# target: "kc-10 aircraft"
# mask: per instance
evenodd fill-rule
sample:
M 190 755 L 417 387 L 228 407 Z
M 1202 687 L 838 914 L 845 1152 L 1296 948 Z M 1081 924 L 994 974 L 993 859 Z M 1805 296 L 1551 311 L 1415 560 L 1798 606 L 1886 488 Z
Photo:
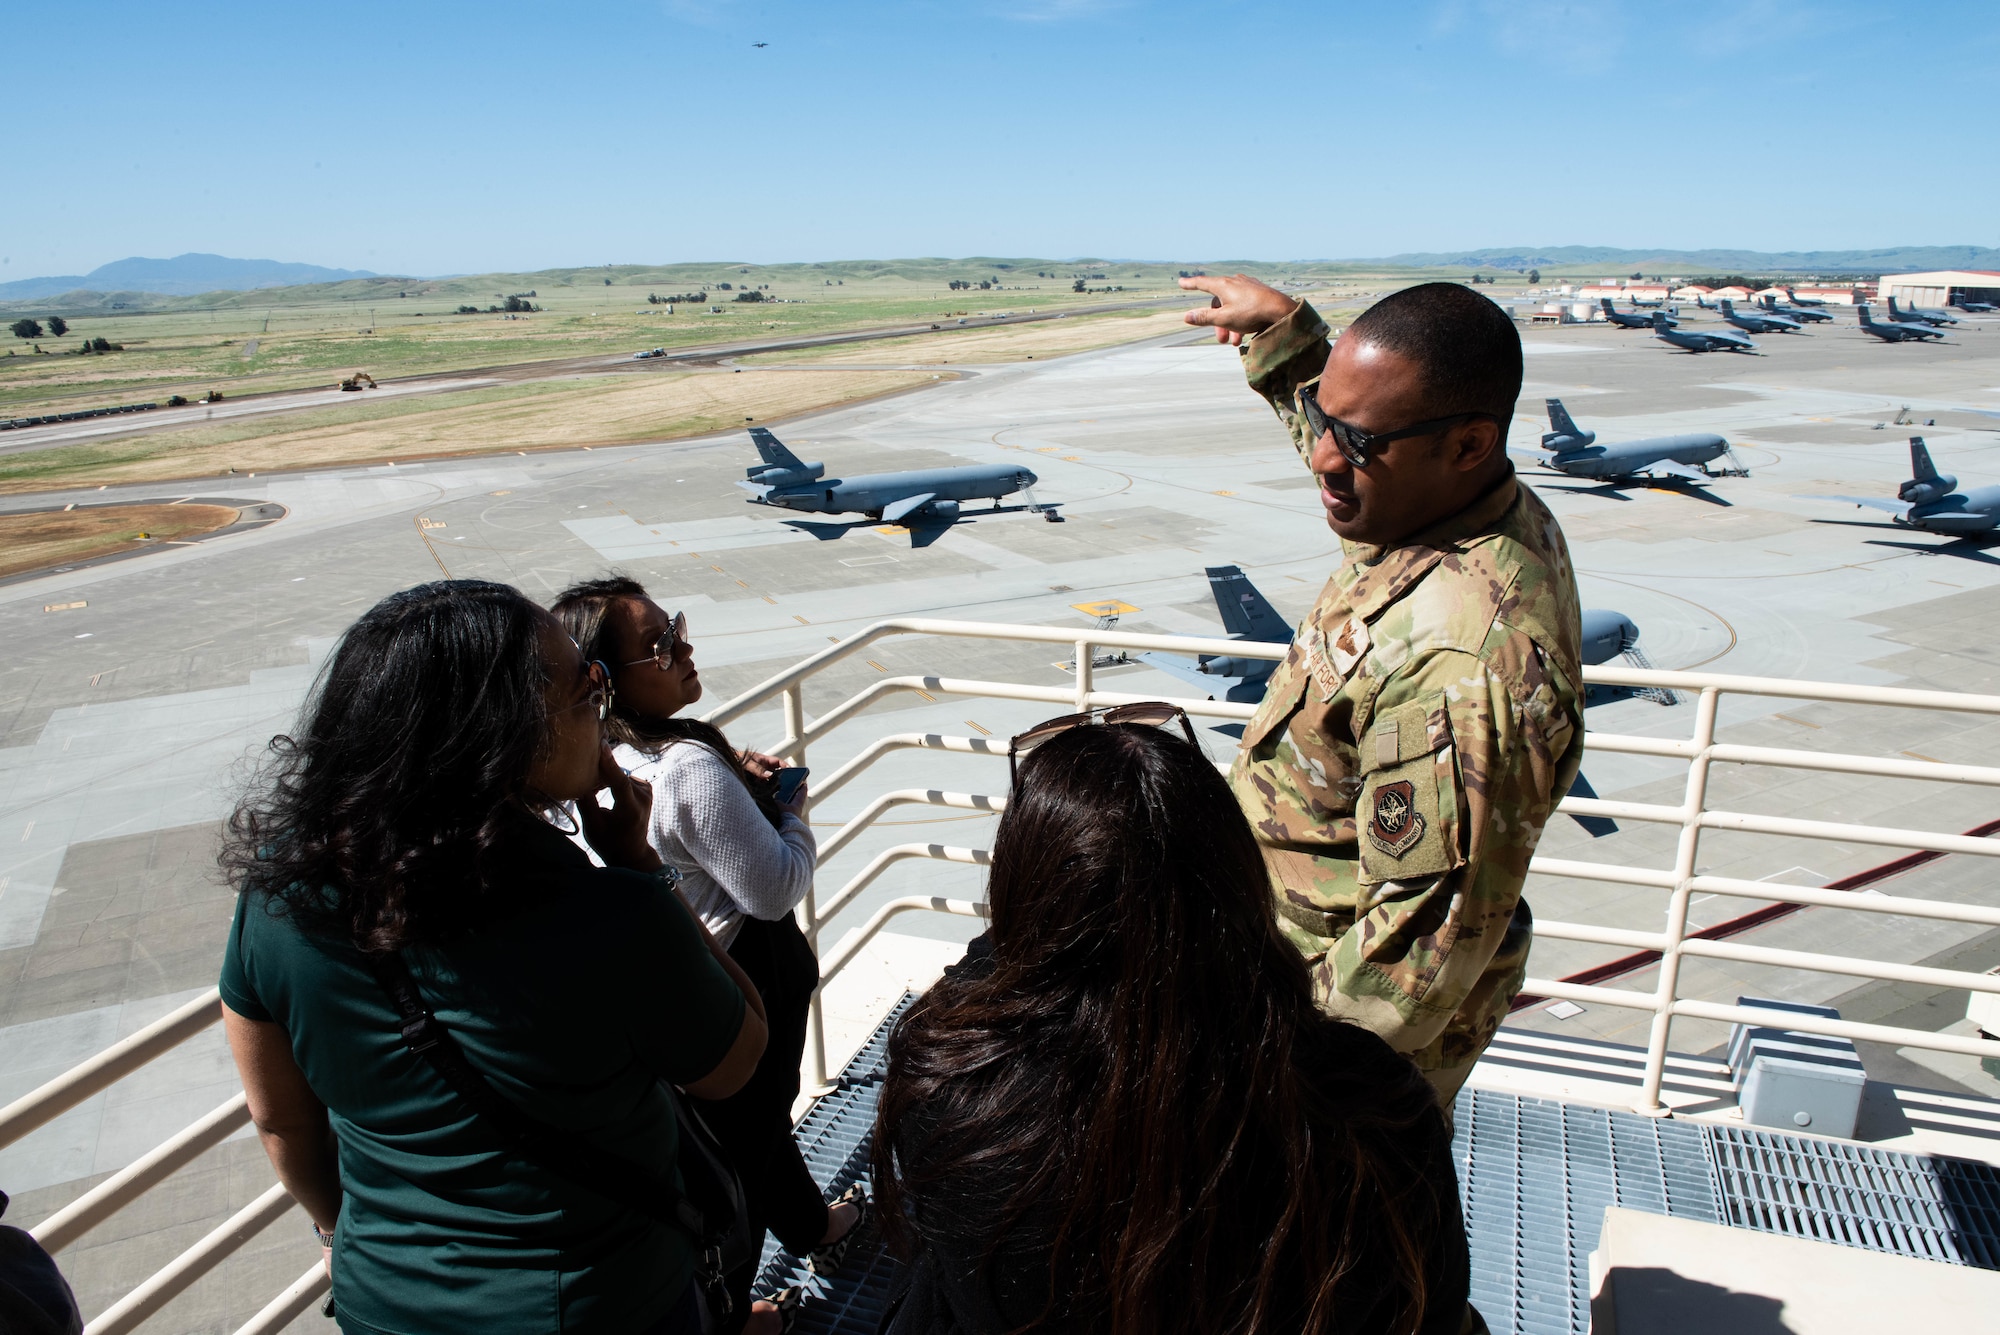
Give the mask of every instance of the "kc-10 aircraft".
M 1194 660 L 1165 651 L 1140 654 L 1138 660 L 1195 686 L 1210 698 L 1251 705 L 1261 702 L 1279 661 L 1235 656 L 1202 655 Z M 1289 645 L 1294 631 L 1237 566 L 1206 567 L 1212 594 L 1229 639 Z M 1612 610 L 1586 609 L 1581 612 L 1582 660 L 1585 665 L 1599 665 L 1623 654 L 1642 667 L 1650 666 L 1636 648 L 1640 631 L 1627 615 Z M 1617 825 L 1605 816 L 1571 816 L 1594 838 L 1617 832 Z M 1598 795 L 1580 771 L 1569 792 L 1577 797 L 1594 798 Z M 1603 698 L 1622 698 L 1627 692 L 1609 691 Z
M 1580 430 L 1558 398 L 1545 400 L 1551 429 L 1541 437 L 1542 466 L 1573 476 L 1607 480 L 1631 478 L 1643 473 L 1692 479 L 1748 474 L 1738 467 L 1716 471 L 1704 467 L 1710 461 L 1730 454 L 1727 439 L 1714 433 L 1694 433 L 1609 444 L 1596 444 L 1596 432 Z
M 1799 322 L 1773 313 L 1738 313 L 1731 299 L 1722 299 L 1721 308 L 1724 318 L 1727 322 L 1752 334 L 1771 333 L 1799 332 L 1802 327 Z
M 1790 320 L 1809 323 L 1831 323 L 1833 317 L 1824 310 L 1778 303 L 1774 297 L 1766 297 L 1759 302 L 1759 312 L 1783 317 Z
M 749 503 L 817 513 L 860 513 L 887 523 L 931 523 L 947 526 L 959 516 L 962 501 L 992 499 L 997 510 L 1000 498 L 1032 487 L 1039 478 L 1025 467 L 1010 464 L 976 465 L 858 476 L 846 479 L 826 477 L 824 462 L 803 462 L 766 428 L 752 427 L 750 433 L 763 462 L 746 470 L 747 480 L 735 484 L 753 493 Z
M 1890 321 L 1898 323 L 1919 323 L 1936 327 L 1959 324 L 1958 318 L 1940 309 L 1912 307 L 1899 309 L 1896 298 L 1892 295 L 1888 300 Z
M 1636 329 L 1649 329 L 1654 327 L 1654 317 L 1633 312 L 1625 312 L 1617 310 L 1610 298 L 1600 298 L 1601 309 L 1609 321 L 1623 328 Z M 1677 327 L 1678 321 L 1671 316 L 1661 315 L 1669 327 Z
M 1920 341 L 1943 338 L 1943 331 L 1923 323 L 1914 322 L 1881 324 L 1872 320 L 1869 305 L 1863 304 L 1857 308 L 1859 327 L 1865 332 L 1887 342 L 1910 341 Z
M 1678 331 L 1668 325 L 1663 312 L 1654 312 L 1652 319 L 1655 336 L 1666 342 L 1694 353 L 1725 351 L 1755 353 L 1757 345 L 1743 335 L 1722 331 Z
M 1808 498 L 1846 501 L 1859 506 L 1890 512 L 1896 525 L 1956 536 L 2000 529 L 2000 486 L 1985 486 L 1958 492 L 1956 476 L 1938 473 L 1922 437 L 1912 437 L 1909 441 L 1913 476 L 1899 486 L 1897 500 L 1843 496 L 1820 496 Z

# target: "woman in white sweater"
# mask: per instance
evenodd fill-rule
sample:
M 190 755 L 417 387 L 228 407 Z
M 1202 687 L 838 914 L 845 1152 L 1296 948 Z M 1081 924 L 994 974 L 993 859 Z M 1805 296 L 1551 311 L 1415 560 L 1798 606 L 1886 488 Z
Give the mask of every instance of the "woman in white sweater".
M 769 1228 L 793 1254 L 808 1257 L 820 1274 L 838 1267 L 865 1216 L 868 1204 L 858 1185 L 829 1207 L 810 1175 L 791 1134 L 790 1109 L 798 1094 L 808 1006 L 819 977 L 817 962 L 792 913 L 811 885 L 816 859 L 815 839 L 804 817 L 805 787 L 780 804 L 771 778 L 783 762 L 775 757 L 732 749 L 719 728 L 677 715 L 701 698 L 702 688 L 682 618 L 665 612 L 635 579 L 614 575 L 573 585 L 560 596 L 553 609 L 585 656 L 611 664 L 616 703 L 606 726 L 621 768 L 652 786 L 651 841 L 662 860 L 681 872 L 681 895 L 762 993 L 771 1036 L 756 1073 L 741 1093 L 714 1104 L 707 1120 L 737 1164 L 755 1229 Z M 740 1312 L 748 1312 L 751 1335 L 778 1331 L 780 1314 L 769 1302 L 747 1303 L 754 1265 L 736 1277 Z

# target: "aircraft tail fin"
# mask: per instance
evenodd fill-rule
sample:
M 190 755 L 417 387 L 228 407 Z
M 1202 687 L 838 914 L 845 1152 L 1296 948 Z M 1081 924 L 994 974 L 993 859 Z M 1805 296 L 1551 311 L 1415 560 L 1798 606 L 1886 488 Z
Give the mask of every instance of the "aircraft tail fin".
M 804 469 L 804 463 L 768 429 L 761 427 L 751 427 L 750 432 L 753 441 L 764 463 L 791 469 Z
M 1254 586 L 1238 566 L 1206 567 L 1213 596 L 1226 630 L 1231 636 L 1259 642 L 1284 643 L 1292 638 L 1293 629 Z
M 1919 483 L 1934 481 L 1939 475 L 1930 456 L 1923 437 L 1912 437 L 1910 443 L 1913 481 Z
M 1579 438 L 1582 434 L 1559 399 L 1547 399 L 1546 404 L 1552 433 Z

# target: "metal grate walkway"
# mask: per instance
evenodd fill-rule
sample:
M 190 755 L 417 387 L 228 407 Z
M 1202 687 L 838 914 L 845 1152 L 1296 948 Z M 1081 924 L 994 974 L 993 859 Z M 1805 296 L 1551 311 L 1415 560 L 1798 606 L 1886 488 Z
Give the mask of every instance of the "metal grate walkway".
M 1952 1263 L 2000 1270 L 2000 1169 L 1981 1163 L 1890 1152 L 1839 1143 L 1466 1089 L 1457 1102 L 1454 1150 L 1472 1255 L 1472 1300 L 1496 1335 L 1587 1335 L 1590 1253 L 1596 1248 L 1605 1207 L 1616 1206 Z M 886 1062 L 888 1033 L 915 998 L 906 995 L 841 1073 L 837 1088 L 816 1102 L 796 1130 L 806 1162 L 830 1198 L 867 1174 L 868 1142 Z M 808 1335 L 866 1335 L 877 1328 L 899 1270 L 873 1237 L 860 1240 L 842 1274 L 822 1280 L 771 1241 L 756 1292 L 801 1283 L 807 1294 L 798 1329 Z

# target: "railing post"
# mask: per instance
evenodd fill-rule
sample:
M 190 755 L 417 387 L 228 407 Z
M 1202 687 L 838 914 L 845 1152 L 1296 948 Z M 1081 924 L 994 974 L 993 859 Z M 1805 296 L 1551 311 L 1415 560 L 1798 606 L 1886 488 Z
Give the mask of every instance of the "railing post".
M 1682 810 L 1682 825 L 1677 846 L 1673 889 L 1670 896 L 1643 1081 L 1636 1111 L 1649 1116 L 1666 1116 L 1671 1111 L 1659 1101 L 1669 1039 L 1696 864 L 1719 701 L 1719 689 L 1707 686 L 1698 696 L 1694 743 Z
M 1094 647 L 1091 641 L 1080 639 L 1075 642 L 1074 660 L 1076 687 L 1076 712 L 1082 713 L 1090 709 L 1090 698 L 1093 688 L 1092 660 Z
M 806 1084 L 815 1097 L 829 1090 L 822 990 L 816 987 L 809 1004 L 806 1040 Z M 793 765 L 804 766 L 806 756 L 805 732 L 807 727 L 803 699 L 803 681 L 785 688 L 782 697 L 785 734 L 793 743 L 787 757 Z M 814 955 L 818 956 L 821 923 L 818 918 L 815 887 L 809 883 L 805 896 L 795 912 L 800 927 Z M 809 783 L 806 813 L 809 820 L 811 799 Z

